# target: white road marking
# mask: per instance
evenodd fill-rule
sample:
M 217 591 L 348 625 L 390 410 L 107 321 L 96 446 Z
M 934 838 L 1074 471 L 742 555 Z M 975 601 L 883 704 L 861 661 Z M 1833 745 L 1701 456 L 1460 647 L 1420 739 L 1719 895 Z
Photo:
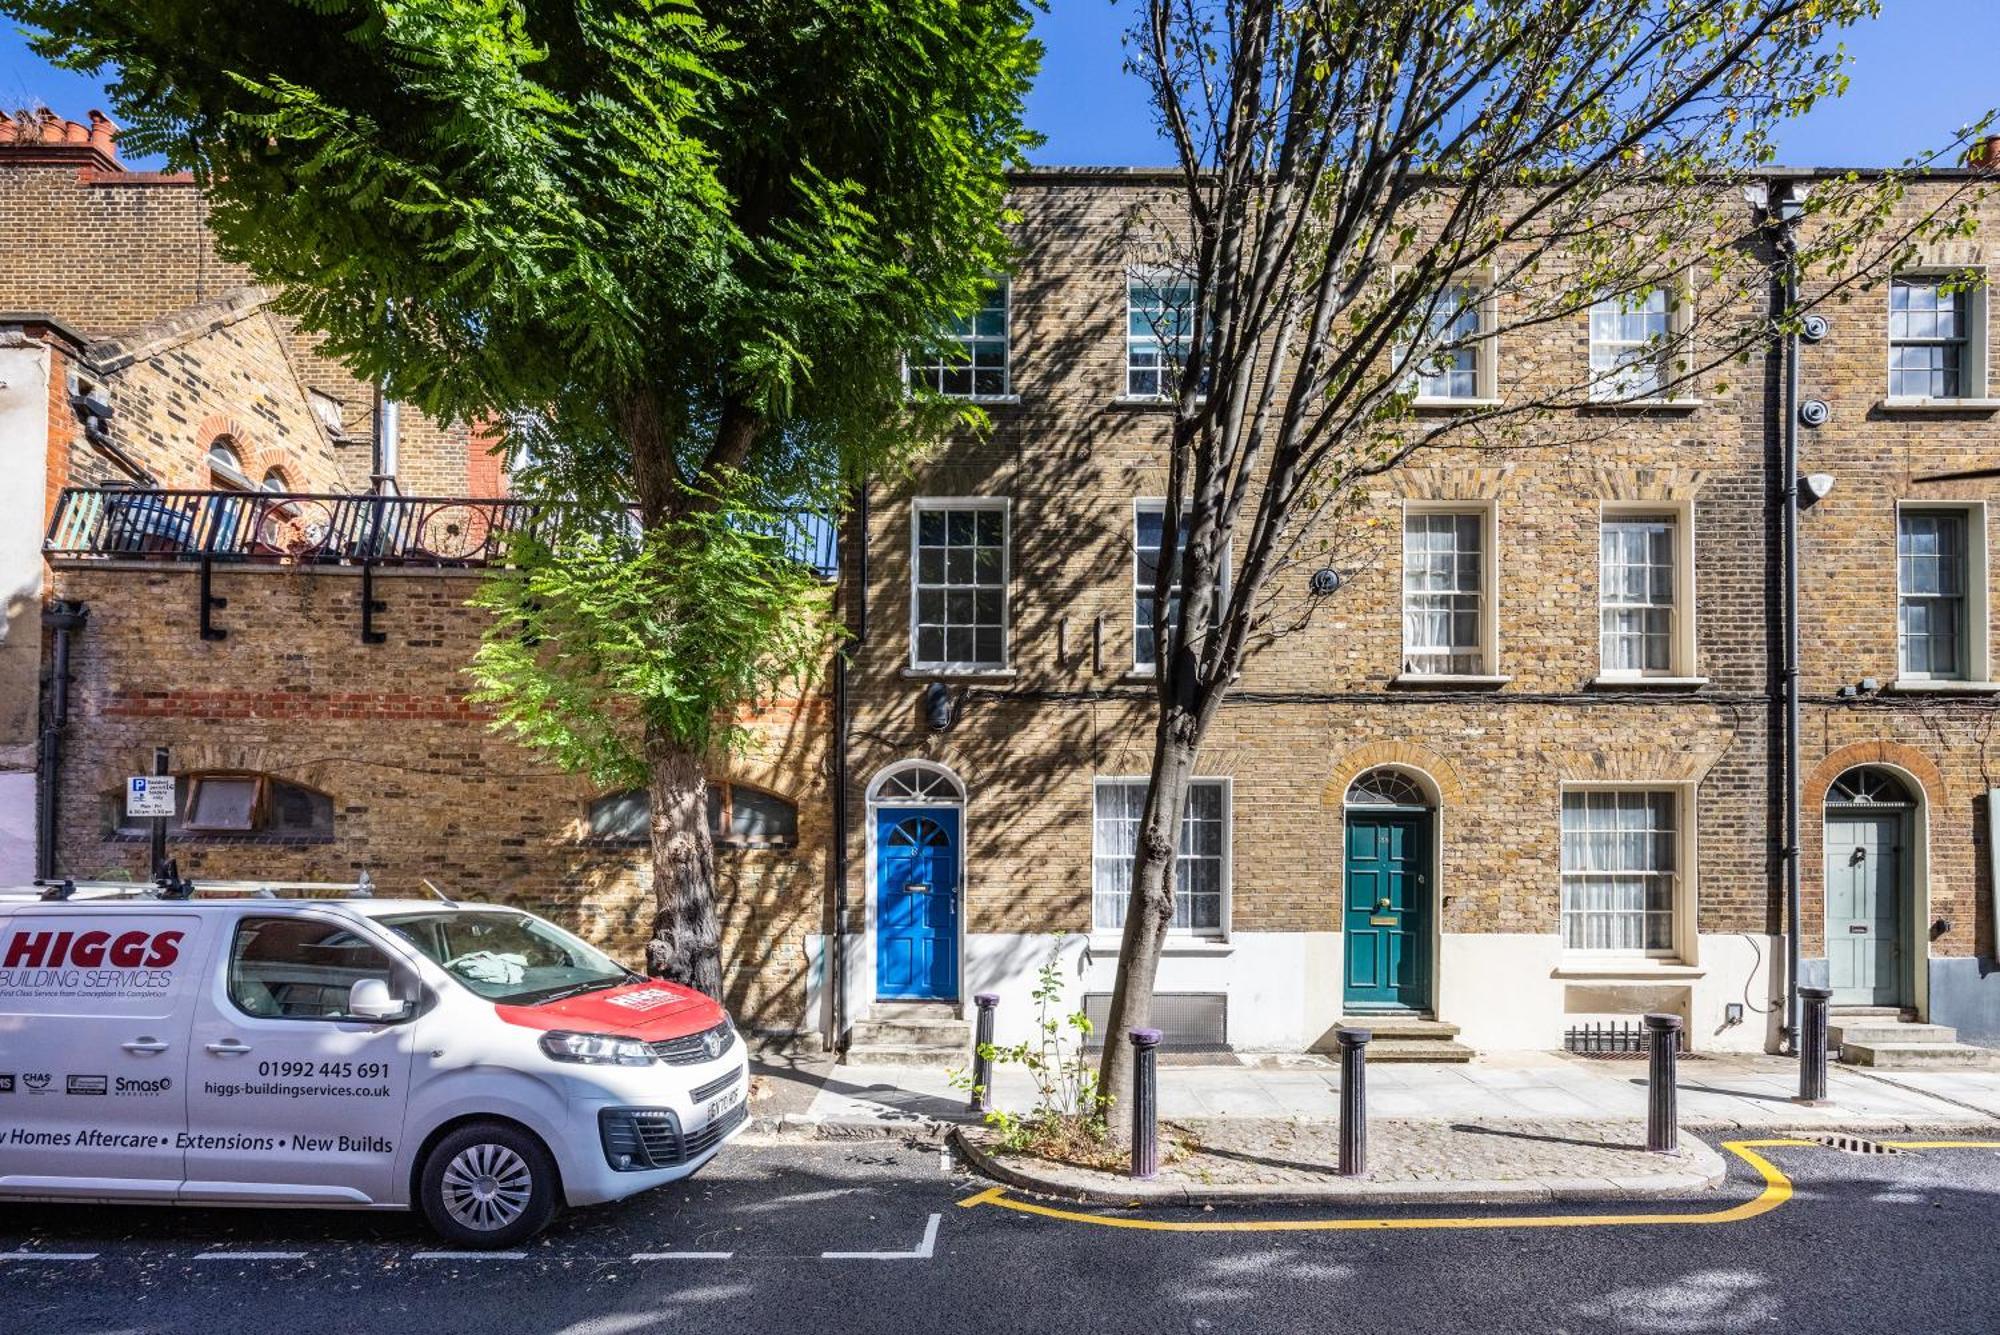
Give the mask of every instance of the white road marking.
M 62 1253 L 46 1252 L 17 1251 L 0 1253 L 0 1262 L 17 1261 L 46 1262 L 82 1262 L 97 1259 L 99 1254 L 95 1252 Z
M 246 1251 L 212 1250 L 196 1254 L 189 1259 L 196 1261 L 242 1260 L 247 1261 L 288 1260 L 304 1259 L 308 1254 L 303 1251 Z
M 928 1219 L 923 1239 L 913 1252 L 850 1252 L 828 1251 L 821 1254 L 823 1259 L 889 1260 L 904 1259 L 929 1259 L 933 1257 L 936 1239 L 941 1217 L 939 1213 L 931 1213 Z
M 473 1250 L 455 1251 L 446 1250 L 442 1251 L 425 1251 L 413 1253 L 411 1259 L 416 1260 L 521 1260 L 526 1259 L 527 1253 L 522 1251 L 493 1251 Z
M 949 1148 L 940 1148 L 938 1152 L 939 1169 L 942 1174 L 949 1176 L 952 1170 L 952 1157 Z
M 734 1252 L 641 1252 L 632 1254 L 630 1259 L 635 1262 L 670 1260 L 709 1260 L 718 1261 L 732 1259 Z

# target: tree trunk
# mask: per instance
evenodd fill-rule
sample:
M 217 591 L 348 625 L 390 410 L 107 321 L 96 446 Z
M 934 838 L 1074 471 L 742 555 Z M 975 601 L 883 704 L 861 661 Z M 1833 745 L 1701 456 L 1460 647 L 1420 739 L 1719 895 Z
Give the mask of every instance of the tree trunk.
M 650 829 L 656 914 L 647 953 L 648 972 L 654 976 L 690 986 L 720 1000 L 723 987 L 719 927 L 716 910 L 713 848 L 708 825 L 704 758 L 655 727 L 648 726 L 644 751 L 649 772 Z
M 1130 1029 L 1150 1026 L 1152 1000 L 1161 954 L 1173 918 L 1179 827 L 1198 751 L 1199 729 L 1195 716 L 1175 706 L 1166 706 L 1159 724 L 1147 801 L 1143 811 L 1116 982 L 1110 1004 L 1099 1071 L 1099 1092 L 1106 1099 L 1107 1129 L 1115 1145 L 1129 1142 L 1132 1077 Z

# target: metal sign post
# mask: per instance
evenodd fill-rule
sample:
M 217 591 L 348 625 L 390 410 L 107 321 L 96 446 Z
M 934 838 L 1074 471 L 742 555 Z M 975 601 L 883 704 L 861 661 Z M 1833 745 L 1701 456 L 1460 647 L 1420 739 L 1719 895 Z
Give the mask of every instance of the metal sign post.
M 167 748 L 158 746 L 155 750 L 152 776 L 131 776 L 127 784 L 125 811 L 128 818 L 147 818 L 151 820 L 151 874 L 157 879 L 164 868 L 167 824 L 176 812 L 176 784 L 169 771 L 169 753 Z

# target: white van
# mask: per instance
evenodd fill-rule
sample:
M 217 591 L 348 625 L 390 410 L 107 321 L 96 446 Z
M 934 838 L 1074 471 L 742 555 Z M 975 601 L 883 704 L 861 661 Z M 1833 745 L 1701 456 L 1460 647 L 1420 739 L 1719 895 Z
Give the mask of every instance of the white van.
M 51 900 L 33 888 L 0 891 L 0 1198 L 419 1209 L 446 1240 L 467 1247 L 508 1247 L 539 1232 L 558 1207 L 618 1199 L 693 1174 L 747 1123 L 747 1054 L 722 1007 L 701 993 L 636 975 L 578 938 L 520 909 L 468 903 L 366 899 L 167 898 L 135 893 Z

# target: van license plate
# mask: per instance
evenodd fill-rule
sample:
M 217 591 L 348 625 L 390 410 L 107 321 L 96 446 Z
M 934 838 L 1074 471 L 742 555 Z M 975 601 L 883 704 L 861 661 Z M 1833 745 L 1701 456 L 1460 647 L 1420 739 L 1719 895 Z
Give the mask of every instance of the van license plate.
M 722 1115 L 731 1110 L 741 1102 L 743 1097 L 743 1089 L 737 1088 L 706 1104 L 704 1124 L 712 1124 Z

